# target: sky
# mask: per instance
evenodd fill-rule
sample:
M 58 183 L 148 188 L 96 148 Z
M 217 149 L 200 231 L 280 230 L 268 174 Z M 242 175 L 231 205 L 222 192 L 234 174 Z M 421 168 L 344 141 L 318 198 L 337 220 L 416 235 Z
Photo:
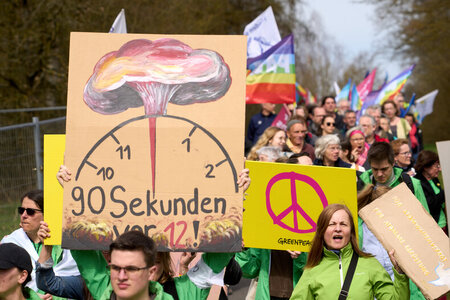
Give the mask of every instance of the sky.
M 327 34 L 335 38 L 336 42 L 342 46 L 345 52 L 348 57 L 353 57 L 362 51 L 366 51 L 370 53 L 374 52 L 383 35 L 379 33 L 380 29 L 376 28 L 375 21 L 376 18 L 374 6 L 369 4 L 355 3 L 351 0 L 306 0 L 308 16 L 314 9 L 321 17 L 323 26 Z M 390 79 L 394 77 L 408 67 L 392 60 L 388 57 L 380 57 L 376 60 L 378 69 L 387 71 Z

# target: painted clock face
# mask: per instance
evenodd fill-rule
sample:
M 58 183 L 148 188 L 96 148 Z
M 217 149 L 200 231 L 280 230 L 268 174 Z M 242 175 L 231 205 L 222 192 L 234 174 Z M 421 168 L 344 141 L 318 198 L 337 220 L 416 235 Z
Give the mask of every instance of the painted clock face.
M 131 82 L 137 72 L 129 62 L 139 58 L 122 58 L 119 54 L 135 55 L 151 47 L 181 47 L 181 41 L 171 41 L 158 46 L 157 41 L 136 46 L 136 39 L 123 44 L 112 56 L 108 53 L 98 61 L 84 89 L 84 102 L 77 99 L 72 101 L 69 92 L 66 161 L 73 171 L 73 180 L 65 187 L 63 229 L 63 247 L 75 249 L 105 249 L 118 235 L 130 230 L 138 230 L 153 238 L 160 250 L 207 251 L 238 251 L 241 245 L 242 211 L 242 191 L 238 190 L 236 161 L 241 162 L 243 155 L 238 156 L 237 146 L 242 148 L 241 136 L 244 131 L 233 123 L 243 121 L 243 115 L 236 118 L 217 118 L 217 109 L 226 108 L 227 94 L 232 91 L 230 69 L 220 69 L 230 83 L 216 82 L 218 74 L 212 74 L 208 83 L 202 82 L 198 90 L 193 88 L 199 83 L 173 81 L 174 74 L 165 74 L 169 87 L 153 83 Z M 125 81 L 107 73 L 117 71 L 117 66 L 104 65 L 115 63 L 122 67 L 120 74 L 128 74 Z M 149 65 L 168 62 L 166 57 L 155 57 Z M 179 60 L 173 60 L 171 66 L 166 65 L 161 69 L 181 68 Z M 224 64 L 223 59 L 212 63 L 200 72 L 204 75 L 215 64 Z M 193 53 L 188 50 L 207 62 L 209 53 Z M 191 75 L 201 77 L 198 70 L 189 70 Z M 211 98 L 202 104 L 201 93 Z M 70 123 L 71 111 L 78 122 Z M 133 94 L 131 87 L 139 90 Z

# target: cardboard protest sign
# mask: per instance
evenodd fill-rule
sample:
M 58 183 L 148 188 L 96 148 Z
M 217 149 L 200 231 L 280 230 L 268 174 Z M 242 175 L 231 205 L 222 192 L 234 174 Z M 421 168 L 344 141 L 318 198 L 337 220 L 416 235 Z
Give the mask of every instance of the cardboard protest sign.
M 428 299 L 435 299 L 449 291 L 450 287 L 450 264 L 449 260 L 450 254 L 448 239 L 446 235 L 411 192 L 404 182 L 360 210 L 359 215 L 381 243 L 387 251 L 395 248 L 395 257 L 401 267 L 408 276 L 421 290 Z
M 51 231 L 51 237 L 45 240 L 45 245 L 61 245 L 62 223 L 63 195 L 63 189 L 56 179 L 56 175 L 64 160 L 65 135 L 61 134 L 55 134 L 51 135 L 44 135 L 44 152 L 43 156 L 44 176 L 44 212 L 45 210 L 44 221 L 48 224 Z
M 438 151 L 439 158 L 439 162 L 441 166 L 442 172 L 442 176 L 445 195 L 450 195 L 450 141 L 442 141 L 436 143 Z M 450 216 L 450 197 L 448 196 L 447 196 L 445 205 L 446 207 L 447 225 L 448 223 L 448 216 Z
M 356 186 L 356 175 L 354 169 L 317 166 L 309 166 L 289 164 L 246 161 L 246 166 L 250 171 L 251 183 L 244 202 L 243 227 L 243 238 L 246 247 L 251 247 L 271 249 L 309 251 L 316 229 L 316 223 L 323 208 L 332 203 L 340 203 L 348 206 L 354 217 L 357 217 Z
M 185 36 L 139 35 L 135 34 L 117 35 L 90 33 L 71 33 L 66 138 L 66 164 L 73 173 L 73 179 L 64 189 L 63 247 L 78 249 L 105 249 L 113 239 L 128 230 L 140 230 L 155 240 L 160 251 L 238 251 L 241 246 L 242 194 L 236 183 L 243 159 L 246 58 L 246 41 L 244 36 Z

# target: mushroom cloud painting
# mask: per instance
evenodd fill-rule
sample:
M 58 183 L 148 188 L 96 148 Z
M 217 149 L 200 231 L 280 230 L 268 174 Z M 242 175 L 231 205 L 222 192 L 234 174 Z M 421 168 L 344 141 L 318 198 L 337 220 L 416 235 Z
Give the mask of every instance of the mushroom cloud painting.
M 127 42 L 118 50 L 105 54 L 96 64 L 92 74 L 84 88 L 84 101 L 95 112 L 106 115 L 121 113 L 130 108 L 144 107 L 145 115 L 149 116 L 150 151 L 153 195 L 155 195 L 156 135 L 156 117 L 166 115 L 168 102 L 179 105 L 188 105 L 216 101 L 226 94 L 231 84 L 230 69 L 221 56 L 215 51 L 204 49 L 193 49 L 189 46 L 175 39 L 166 38 L 153 41 L 145 39 L 138 39 Z

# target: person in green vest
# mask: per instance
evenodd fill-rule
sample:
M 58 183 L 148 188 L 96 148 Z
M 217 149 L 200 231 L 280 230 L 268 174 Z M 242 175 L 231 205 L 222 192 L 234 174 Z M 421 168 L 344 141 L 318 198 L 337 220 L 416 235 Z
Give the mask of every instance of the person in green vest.
M 304 272 L 293 292 L 290 300 L 337 299 L 342 299 L 341 294 L 346 299 L 371 300 L 375 298 L 379 300 L 409 300 L 408 278 L 398 264 L 394 256 L 394 249 L 390 249 L 389 256 L 394 267 L 395 278 L 393 282 L 387 272 L 373 256 L 360 250 L 357 243 L 355 226 L 351 212 L 345 205 L 333 203 L 324 208 L 317 221 L 317 228 L 308 257 Z M 347 278 L 348 274 L 354 275 Z
M 447 222 L 444 211 L 445 211 L 445 195 L 438 178 L 441 170 L 439 159 L 439 156 L 434 152 L 428 150 L 424 150 L 419 153 L 415 166 L 416 172 L 415 178 L 419 180 L 425 195 L 431 215 L 441 228 L 447 233 Z
M 402 169 L 394 167 L 394 153 L 391 145 L 384 142 L 375 142 L 369 150 L 367 159 L 369 160 L 370 169 L 362 174 L 361 174 L 360 179 L 364 186 L 370 183 L 374 184 L 376 186 L 384 185 L 392 188 L 395 187 L 403 182 L 405 182 L 408 187 L 414 194 L 418 200 L 428 212 L 429 210 L 428 205 L 419 180 L 412 178 L 406 174 L 402 174 Z
M 236 254 L 235 259 L 241 267 L 243 277 L 253 279 L 257 278 L 257 284 L 255 298 L 259 300 L 280 299 L 289 299 L 292 292 L 303 273 L 303 268 L 306 262 L 307 256 L 306 252 L 276 250 L 252 248 L 248 248 L 243 251 Z

